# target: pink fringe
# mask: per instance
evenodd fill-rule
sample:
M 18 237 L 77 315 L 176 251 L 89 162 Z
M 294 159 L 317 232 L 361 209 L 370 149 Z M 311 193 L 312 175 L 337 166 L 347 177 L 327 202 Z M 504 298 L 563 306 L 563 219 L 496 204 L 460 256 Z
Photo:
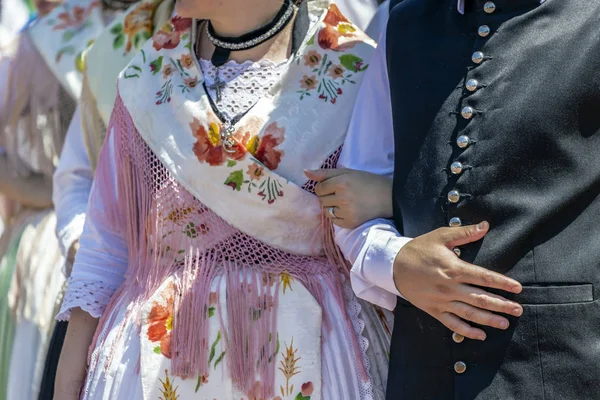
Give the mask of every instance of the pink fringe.
M 165 281 L 179 271 L 182 275 L 176 286 L 175 307 L 171 337 L 172 374 L 184 378 L 202 376 L 209 372 L 209 314 L 210 294 L 213 281 L 224 279 L 227 285 L 226 311 L 228 325 L 220 313 L 220 329 L 227 355 L 226 364 L 235 386 L 247 394 L 258 379 L 263 383 L 261 396 L 268 399 L 274 395 L 277 348 L 277 311 L 280 274 L 286 273 L 306 287 L 323 309 L 324 329 L 329 331 L 331 324 L 325 305 L 326 294 L 333 294 L 341 311 L 346 314 L 342 275 L 349 279 L 349 266 L 334 241 L 332 227 L 327 218 L 323 219 L 321 236 L 325 255 L 305 256 L 292 255 L 270 247 L 232 227 L 195 199 L 177 183 L 139 136 L 121 99 L 118 95 L 108 129 L 109 135 L 114 135 L 118 176 L 117 190 L 118 204 L 104 215 L 110 226 L 119 227 L 128 242 L 129 266 L 125 282 L 109 304 L 101 320 L 90 351 L 90 368 L 96 368 L 98 361 L 93 358 L 93 349 L 103 345 L 107 338 L 98 334 L 115 323 L 117 305 L 128 302 L 125 321 L 133 319 L 140 325 L 141 309 Z M 114 187 L 106 145 L 102 152 L 96 175 L 97 191 L 112 191 Z M 346 319 L 356 360 L 364 360 L 350 318 Z M 368 380 L 366 368 L 361 362 L 361 375 Z M 118 329 L 117 339 L 123 335 L 125 322 Z M 114 353 L 114 345 L 110 353 L 108 367 Z

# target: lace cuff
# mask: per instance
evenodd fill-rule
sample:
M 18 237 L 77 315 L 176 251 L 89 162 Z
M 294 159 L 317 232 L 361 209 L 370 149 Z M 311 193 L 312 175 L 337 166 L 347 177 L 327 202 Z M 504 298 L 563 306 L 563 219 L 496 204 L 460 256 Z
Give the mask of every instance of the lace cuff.
M 69 279 L 68 285 L 60 311 L 55 320 L 62 321 L 69 321 L 71 314 L 71 310 L 78 307 L 95 318 L 100 318 L 116 290 L 112 289 L 102 282 L 88 282 Z

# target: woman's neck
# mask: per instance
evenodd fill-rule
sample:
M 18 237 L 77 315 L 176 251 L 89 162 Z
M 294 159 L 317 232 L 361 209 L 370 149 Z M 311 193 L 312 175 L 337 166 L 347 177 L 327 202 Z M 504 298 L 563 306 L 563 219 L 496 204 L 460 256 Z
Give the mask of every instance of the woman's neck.
M 260 28 L 269 23 L 276 15 L 279 11 L 282 5 L 282 0 L 273 0 L 266 2 L 261 2 L 261 7 L 246 7 L 237 14 L 232 14 L 222 18 L 216 19 L 211 19 L 211 24 L 214 30 L 219 36 L 228 37 L 237 37 Z M 283 61 L 288 58 L 289 50 L 291 48 L 292 28 L 295 21 L 291 21 L 286 28 L 273 38 L 252 49 L 241 51 L 235 51 L 231 52 L 230 59 L 239 63 L 247 61 L 258 61 L 266 58 L 276 62 Z M 199 57 L 210 60 L 215 48 L 209 39 L 206 33 L 206 27 L 203 25 L 199 33 Z
M 269 0 L 255 1 L 249 0 L 246 2 L 247 6 L 239 9 L 234 12 L 229 12 L 219 17 L 211 18 L 211 23 L 214 30 L 219 36 L 226 37 L 237 37 L 257 29 L 269 23 L 277 14 L 282 7 L 283 1 L 279 0 Z

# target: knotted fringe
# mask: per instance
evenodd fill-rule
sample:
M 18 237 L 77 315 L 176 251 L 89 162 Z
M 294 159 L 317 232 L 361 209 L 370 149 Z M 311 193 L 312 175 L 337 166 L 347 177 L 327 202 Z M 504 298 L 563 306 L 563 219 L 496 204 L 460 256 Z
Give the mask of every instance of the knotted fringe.
M 306 288 L 322 308 L 324 329 L 331 330 L 331 322 L 325 306 L 326 295 L 332 295 L 341 311 L 346 314 L 342 274 L 349 278 L 349 266 L 334 243 L 332 225 L 324 218 L 321 228 L 322 234 L 314 236 L 324 241 L 314 248 L 324 248 L 326 257 L 317 254 L 313 257 L 292 255 L 270 248 L 229 226 L 225 228 L 222 220 L 208 210 L 202 211 L 199 218 L 212 221 L 210 234 L 193 241 L 182 229 L 174 230 L 166 222 L 174 200 L 160 196 L 179 196 L 178 191 L 184 191 L 169 174 L 164 181 L 155 177 L 158 162 L 146 144 L 136 144 L 135 140 L 141 140 L 119 96 L 117 97 L 106 143 L 114 141 L 117 177 L 117 202 L 102 214 L 108 225 L 127 239 L 129 266 L 125 281 L 104 312 L 90 351 L 90 368 L 96 368 L 98 361 L 91 351 L 105 343 L 106 337 L 98 335 L 108 326 L 114 326 L 118 306 L 126 302 L 127 308 L 112 345 L 105 368 L 109 368 L 115 349 L 128 321 L 135 321 L 140 328 L 142 307 L 168 278 L 180 274 L 176 289 L 171 337 L 171 359 L 172 375 L 184 378 L 195 378 L 209 373 L 209 319 L 210 295 L 213 282 L 225 280 L 227 286 L 226 310 L 221 310 L 221 302 L 217 299 L 220 329 L 226 353 L 226 365 L 236 389 L 248 394 L 257 380 L 261 382 L 261 398 L 273 398 L 277 351 L 277 308 L 279 301 L 280 275 L 288 274 Z M 111 174 L 109 150 L 105 144 L 96 175 L 95 196 L 114 191 L 114 178 Z M 269 258 L 258 262 L 246 261 L 231 249 L 233 241 L 243 241 L 243 252 L 270 251 Z M 364 360 L 351 320 L 347 317 L 347 328 L 357 360 Z M 364 379 L 369 379 L 365 366 L 362 362 L 359 371 Z M 181 208 L 183 201 L 174 201 Z M 183 213 L 192 212 L 192 206 Z
M 335 242 L 335 234 L 332 221 L 323 213 L 321 217 L 321 224 L 323 245 L 325 254 L 328 261 L 331 265 L 339 267 L 341 273 L 350 281 L 350 271 L 352 267 L 343 255 L 339 247 Z M 369 374 L 366 367 L 358 339 L 354 333 L 354 328 L 350 318 L 346 318 L 347 327 L 351 338 L 353 349 L 355 353 L 355 360 L 360 363 L 358 372 L 360 377 L 366 382 L 370 379 Z M 343 294 L 342 294 L 340 306 L 344 311 L 346 315 L 345 305 L 343 301 Z M 343 288 L 338 289 L 343 292 Z

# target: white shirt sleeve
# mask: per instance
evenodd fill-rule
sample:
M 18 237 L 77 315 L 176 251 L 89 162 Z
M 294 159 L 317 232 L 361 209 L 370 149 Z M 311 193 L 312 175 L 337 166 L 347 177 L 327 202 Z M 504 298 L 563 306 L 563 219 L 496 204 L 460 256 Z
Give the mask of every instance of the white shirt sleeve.
M 337 0 L 336 3 L 343 15 L 346 17 L 362 30 L 365 32 L 378 8 L 378 2 L 375 0 Z
M 93 181 L 93 173 L 85 146 L 81 126 L 80 109 L 79 105 L 74 114 L 68 130 L 58 166 L 54 174 L 53 185 L 53 199 L 57 216 L 57 234 L 63 255 L 66 257 L 73 243 L 80 238 L 84 225 L 89 196 Z
M 366 29 L 365 33 L 370 37 L 375 39 L 380 37 L 381 33 L 386 27 L 389 16 L 389 10 L 390 6 L 389 1 L 391 0 L 386 0 L 380 4 L 376 12 L 371 21 Z
M 123 227 L 110 225 L 105 217 L 109 211 L 113 211 L 118 207 L 117 178 L 113 135 L 109 134 L 106 140 L 105 147 L 99 160 L 98 175 L 92 187 L 86 221 L 80 240 L 80 248 L 77 254 L 61 309 L 57 317 L 58 320 L 69 320 L 71 309 L 79 307 L 95 318 L 100 317 L 114 294 L 124 281 L 128 263 L 128 253 Z M 112 190 L 106 187 L 100 188 L 97 184 L 98 180 L 106 182 L 112 182 L 113 186 Z M 103 173 L 111 174 L 109 177 L 99 175 Z
M 385 43 L 386 33 L 384 28 L 379 46 L 368 69 L 358 96 L 348 134 L 337 167 L 361 170 L 393 178 L 394 164 L 394 139 L 391 103 L 387 69 Z M 401 236 L 391 221 L 384 219 L 378 219 L 367 222 L 354 230 L 335 227 L 335 240 L 345 257 L 352 263 L 351 276 L 352 287 L 358 297 L 392 311 L 396 304 L 396 297 L 400 295 L 393 281 L 393 263 L 399 251 L 411 239 Z

